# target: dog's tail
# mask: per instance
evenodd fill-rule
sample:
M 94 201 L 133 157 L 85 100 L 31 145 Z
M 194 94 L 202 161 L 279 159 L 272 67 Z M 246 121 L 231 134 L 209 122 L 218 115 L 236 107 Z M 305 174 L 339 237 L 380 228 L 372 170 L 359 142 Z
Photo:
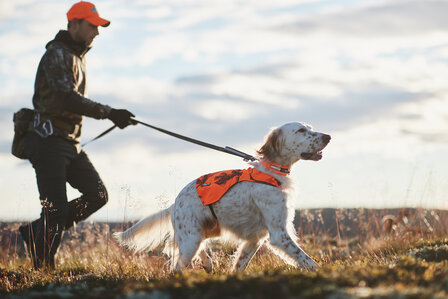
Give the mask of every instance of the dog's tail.
M 123 232 L 117 232 L 113 234 L 115 239 L 122 245 L 135 252 L 146 250 L 153 250 L 160 246 L 164 246 L 168 239 L 172 239 L 173 234 L 173 230 L 170 217 L 173 205 L 171 207 L 149 216 L 141 220 L 130 228 Z

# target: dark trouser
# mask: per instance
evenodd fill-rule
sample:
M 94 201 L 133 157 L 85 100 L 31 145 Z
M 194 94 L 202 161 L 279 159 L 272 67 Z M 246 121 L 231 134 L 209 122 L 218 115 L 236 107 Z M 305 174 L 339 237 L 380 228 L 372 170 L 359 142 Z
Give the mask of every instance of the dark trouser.
M 83 220 L 107 203 L 108 197 L 106 189 L 102 181 L 87 155 L 80 146 L 62 138 L 53 136 L 42 138 L 32 132 L 26 136 L 25 144 L 26 152 L 35 170 L 42 208 L 41 217 L 28 226 L 33 248 L 31 254 L 36 268 L 46 265 L 54 266 L 54 256 L 60 243 L 63 231 L 69 228 L 75 223 Z M 80 197 L 69 202 L 67 198 L 66 187 L 67 182 L 81 193 Z

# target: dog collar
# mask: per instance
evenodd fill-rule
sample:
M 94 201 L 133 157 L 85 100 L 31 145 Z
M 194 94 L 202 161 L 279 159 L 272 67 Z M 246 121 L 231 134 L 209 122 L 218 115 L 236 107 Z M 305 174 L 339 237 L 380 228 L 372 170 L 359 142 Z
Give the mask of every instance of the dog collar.
M 290 173 L 290 166 L 282 165 L 279 164 L 274 162 L 268 162 L 260 161 L 261 164 L 273 172 L 280 175 L 285 176 L 289 175 Z

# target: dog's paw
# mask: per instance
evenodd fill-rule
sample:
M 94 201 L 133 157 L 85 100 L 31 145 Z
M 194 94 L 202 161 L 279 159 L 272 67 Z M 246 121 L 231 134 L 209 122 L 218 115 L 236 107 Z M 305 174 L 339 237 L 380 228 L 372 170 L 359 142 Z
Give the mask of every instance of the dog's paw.
M 310 269 L 310 270 L 315 271 L 319 269 L 320 268 L 319 264 L 316 263 L 318 262 L 313 261 L 311 266 Z
M 319 269 L 321 267 L 311 258 L 304 261 L 301 266 L 307 270 L 310 271 L 315 271 Z
M 123 233 L 121 232 L 114 232 L 112 235 L 114 240 L 116 240 L 121 246 L 123 242 Z

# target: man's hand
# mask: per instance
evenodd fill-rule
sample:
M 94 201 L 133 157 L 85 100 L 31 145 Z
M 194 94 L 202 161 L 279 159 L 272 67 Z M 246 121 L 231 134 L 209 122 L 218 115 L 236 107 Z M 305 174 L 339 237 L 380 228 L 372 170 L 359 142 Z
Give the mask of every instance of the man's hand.
M 135 115 L 129 111 L 125 109 L 114 109 L 112 108 L 108 117 L 113 123 L 121 129 L 125 128 L 129 125 L 135 125 L 136 123 L 135 121 L 130 118 L 135 117 Z

